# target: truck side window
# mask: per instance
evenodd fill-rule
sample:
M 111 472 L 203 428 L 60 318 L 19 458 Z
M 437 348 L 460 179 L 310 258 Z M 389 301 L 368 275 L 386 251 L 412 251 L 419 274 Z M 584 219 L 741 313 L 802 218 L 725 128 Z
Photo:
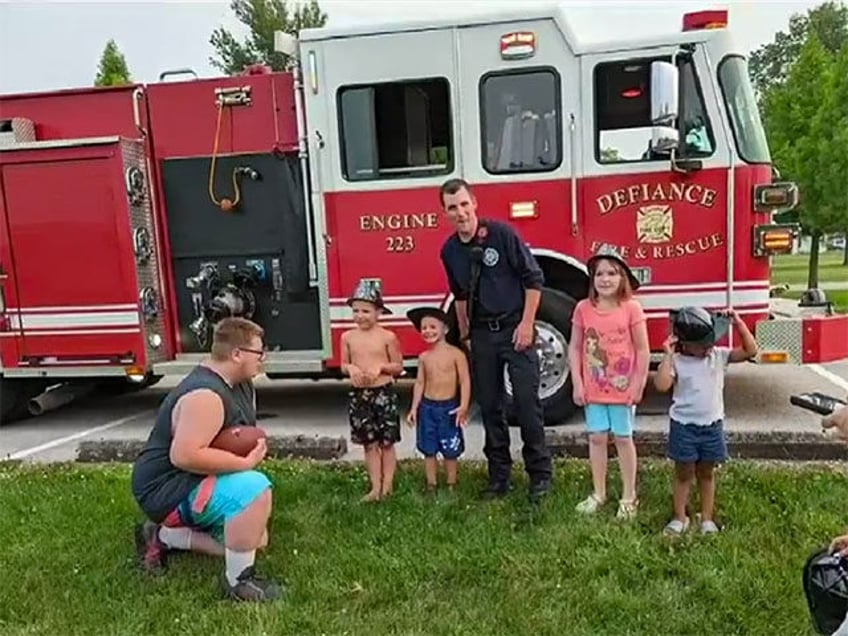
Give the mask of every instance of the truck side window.
M 596 160 L 602 164 L 659 160 L 667 161 L 667 156 L 654 154 L 651 149 L 650 92 L 650 63 L 656 59 L 670 61 L 669 57 L 620 61 L 598 64 L 594 70 L 596 123 L 595 148 Z M 681 155 L 687 157 L 704 157 L 712 155 L 715 149 L 715 141 L 694 67 L 692 61 L 685 61 L 680 66 L 680 97 L 681 117 L 677 127 L 681 132 Z
M 451 124 L 451 110 L 448 81 L 443 78 L 426 79 L 344 87 L 339 88 L 338 97 L 342 174 L 349 181 L 422 177 L 446 174 L 452 171 L 454 158 Z
M 480 115 L 483 166 L 490 174 L 501 174 L 523 172 L 546 172 L 556 169 L 562 161 L 560 79 L 558 73 L 552 68 L 524 69 L 488 73 L 480 79 Z

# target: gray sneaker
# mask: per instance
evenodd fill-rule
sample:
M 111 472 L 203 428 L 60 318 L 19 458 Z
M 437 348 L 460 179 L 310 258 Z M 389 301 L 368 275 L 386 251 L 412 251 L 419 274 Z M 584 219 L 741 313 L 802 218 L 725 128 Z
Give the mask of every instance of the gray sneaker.
M 249 566 L 239 575 L 237 585 L 231 586 L 225 574 L 222 574 L 222 587 L 225 598 L 232 600 L 256 602 L 276 600 L 282 596 L 284 591 L 282 586 L 273 581 L 267 579 L 256 573 L 254 566 Z

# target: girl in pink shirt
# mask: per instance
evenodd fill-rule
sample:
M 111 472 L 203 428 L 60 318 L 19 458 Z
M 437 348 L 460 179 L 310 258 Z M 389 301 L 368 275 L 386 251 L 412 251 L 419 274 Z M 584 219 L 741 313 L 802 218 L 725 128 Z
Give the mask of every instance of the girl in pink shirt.
M 636 451 L 632 436 L 636 405 L 641 401 L 647 379 L 649 363 L 649 348 L 646 321 L 641 305 L 632 298 L 632 292 L 639 288 L 639 283 L 622 257 L 610 246 L 603 245 L 587 262 L 590 281 L 589 297 L 579 302 L 573 311 L 569 356 L 575 403 L 583 406 L 589 438 L 589 452 L 594 492 L 577 506 L 577 511 L 592 514 L 606 502 L 607 449 L 610 431 L 614 436 L 621 472 L 623 490 L 616 517 L 628 519 L 635 515 L 638 505 L 635 489 L 637 465 Z

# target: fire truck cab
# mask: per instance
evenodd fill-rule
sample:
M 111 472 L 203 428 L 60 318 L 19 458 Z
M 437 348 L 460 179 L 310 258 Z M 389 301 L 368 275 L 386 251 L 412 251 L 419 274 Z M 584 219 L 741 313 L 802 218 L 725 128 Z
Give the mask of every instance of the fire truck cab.
M 848 357 L 848 316 L 777 317 L 770 306 L 770 255 L 790 250 L 797 227 L 773 224 L 772 214 L 797 204 L 797 187 L 776 182 L 742 51 L 733 43 L 724 11 L 687 14 L 680 32 L 647 40 L 581 43 L 561 8 L 532 9 L 452 20 L 304 30 L 295 37 L 278 32 L 275 46 L 293 62 L 284 73 L 253 66 L 240 76 L 25 95 L 0 96 L 0 131 L 9 137 L 0 147 L 0 386 L 5 420 L 52 384 L 131 376 L 148 385 L 164 374 L 184 374 L 206 354 L 213 323 L 227 315 L 249 316 L 266 328 L 266 372 L 270 378 L 339 377 L 341 333 L 353 325 L 346 298 L 362 278 L 379 279 L 392 314 L 382 320 L 398 334 L 411 374 L 423 344 L 404 314 L 417 305 L 453 307 L 438 253 L 450 230 L 439 203 L 439 185 L 454 176 L 470 182 L 481 216 L 508 221 L 517 229 L 545 272 L 545 286 L 537 318 L 541 371 L 540 391 L 548 424 L 560 423 L 575 411 L 567 360 L 572 309 L 588 292 L 587 258 L 604 242 L 620 248 L 643 284 L 637 295 L 646 312 L 652 351 L 658 352 L 667 333 L 669 310 L 689 304 L 736 308 L 759 338 L 762 362 L 815 362 Z M 608 368 L 597 351 L 598 371 L 614 383 L 627 369 Z

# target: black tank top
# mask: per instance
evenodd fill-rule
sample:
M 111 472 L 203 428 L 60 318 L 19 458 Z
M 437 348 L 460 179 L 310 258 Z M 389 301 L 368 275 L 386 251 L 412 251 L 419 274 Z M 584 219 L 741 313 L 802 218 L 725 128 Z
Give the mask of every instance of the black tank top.
M 207 367 L 199 365 L 188 374 L 166 397 L 160 407 L 153 427 L 145 446 L 135 461 L 132 473 L 132 492 L 142 510 L 153 522 L 161 522 L 185 499 L 204 476 L 177 468 L 170 462 L 170 448 L 172 440 L 172 412 L 179 398 L 188 393 L 200 389 L 209 389 L 219 395 L 224 405 L 224 427 L 256 425 L 254 401 L 255 389 L 250 381 L 230 387 L 221 376 Z

